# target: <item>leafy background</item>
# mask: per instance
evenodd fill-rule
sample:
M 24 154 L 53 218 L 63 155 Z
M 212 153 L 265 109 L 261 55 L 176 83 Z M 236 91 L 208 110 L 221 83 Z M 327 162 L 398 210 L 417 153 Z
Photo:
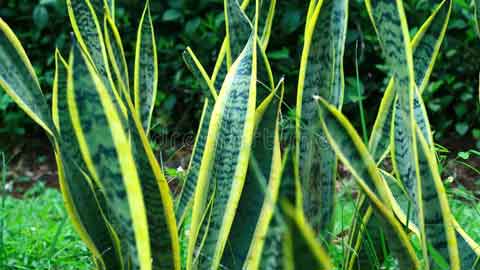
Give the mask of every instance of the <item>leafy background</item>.
M 215 58 L 224 35 L 223 0 L 169 0 L 165 1 L 151 1 L 156 33 L 159 61 L 160 80 L 154 116 L 155 134 L 160 136 L 174 134 L 194 133 L 201 110 L 201 97 L 200 86 L 184 66 L 181 55 L 186 46 L 191 46 L 208 70 L 212 70 Z M 458 150 L 472 148 L 480 149 L 480 134 L 478 96 L 478 79 L 480 52 L 480 43 L 474 25 L 472 4 L 470 0 L 454 0 L 454 7 L 446 37 L 433 73 L 430 85 L 425 93 L 425 99 L 437 141 Z M 0 15 L 16 32 L 33 62 L 46 96 L 50 98 L 54 66 L 53 51 L 58 47 L 65 56 L 69 49 L 70 30 L 64 0 L 0 0 Z M 360 128 L 357 102 L 362 101 L 366 109 L 367 127 L 372 125 L 388 78 L 383 65 L 380 49 L 364 6 L 363 0 L 351 0 L 349 24 L 345 59 L 346 89 L 344 110 Z M 275 73 L 287 77 L 287 103 L 293 107 L 298 69 L 302 47 L 306 5 L 304 0 L 279 1 L 274 23 L 272 39 L 268 51 Z M 22 113 L 4 93 L 0 90 L 0 140 L 7 143 L 0 144 L 0 151 L 8 147 L 13 139 L 43 136 L 41 131 Z M 132 60 L 137 26 L 143 6 L 143 0 L 124 0 L 119 3 L 117 19 L 127 52 L 127 57 Z M 441 2 L 433 0 L 404 0 L 412 36 L 428 16 L 434 3 Z M 359 74 L 358 84 L 355 72 L 356 61 L 358 62 Z

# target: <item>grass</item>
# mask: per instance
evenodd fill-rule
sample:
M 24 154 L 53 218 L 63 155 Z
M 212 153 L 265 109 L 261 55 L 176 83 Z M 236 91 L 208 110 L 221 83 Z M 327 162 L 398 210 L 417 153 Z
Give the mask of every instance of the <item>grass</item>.
M 0 270 L 28 269 L 43 270 L 70 269 L 81 270 L 94 268 L 91 258 L 87 249 L 75 232 L 66 215 L 61 194 L 56 190 L 44 188 L 41 184 L 31 190 L 25 199 L 16 199 L 8 196 L 0 198 Z M 342 258 L 346 251 L 345 236 L 354 214 L 354 197 L 350 194 L 357 188 L 352 181 L 346 181 L 337 199 L 335 233 L 336 237 L 335 244 L 328 246 L 334 261 L 338 266 L 342 263 Z M 450 199 L 450 203 L 453 212 L 459 222 L 475 240 L 480 241 L 480 204 L 478 200 L 473 198 L 468 190 L 457 188 L 448 188 Z M 388 258 L 382 269 L 396 269 L 395 263 L 389 262 Z
M 3 243 L 0 247 L 0 270 L 6 270 L 23 269 L 34 270 L 80 270 L 93 269 L 93 265 L 87 249 L 75 232 L 67 218 L 60 193 L 52 189 L 42 189 L 41 185 L 37 190 L 40 195 L 33 198 L 17 199 L 10 197 L 5 197 L 5 205 L 0 211 L 0 219 L 3 224 Z

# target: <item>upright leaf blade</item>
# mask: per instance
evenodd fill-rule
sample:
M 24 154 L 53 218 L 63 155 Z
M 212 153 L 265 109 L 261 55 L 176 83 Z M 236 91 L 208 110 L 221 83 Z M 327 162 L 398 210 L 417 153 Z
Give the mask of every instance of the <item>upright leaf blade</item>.
M 87 57 L 77 48 L 74 52 L 70 65 L 73 70 L 69 75 L 67 95 L 68 105 L 70 115 L 75 133 L 82 155 L 92 179 L 104 190 L 106 200 L 112 220 L 112 225 L 121 240 L 122 252 L 127 253 L 126 261 L 132 267 L 144 270 L 151 270 L 151 253 L 147 218 L 140 181 L 129 141 L 125 131 L 124 121 L 102 80 L 90 64 Z
M 226 78 L 214 107 L 207 138 L 204 155 L 202 159 L 193 205 L 191 232 L 187 262 L 187 268 L 192 267 L 193 259 L 193 252 L 197 242 L 200 226 L 201 216 L 205 208 L 207 191 L 210 185 L 216 186 L 216 195 L 213 202 L 212 217 L 204 246 L 200 252 L 202 255 L 199 259 L 199 268 L 204 269 L 216 269 L 219 264 L 234 217 L 234 212 L 238 204 L 245 179 L 253 135 L 256 86 L 256 34 L 252 35 L 244 50 L 231 68 Z
M 413 51 L 413 57 L 416 83 L 418 90 L 420 96 L 428 84 L 430 75 L 432 71 L 441 45 L 444 37 L 451 13 L 452 1 L 448 0 L 442 2 L 433 12 L 416 34 L 410 43 Z M 375 160 L 380 161 L 388 151 L 389 145 L 390 130 L 392 119 L 395 93 L 393 88 L 394 84 L 393 78 L 391 78 L 381 103 L 370 139 L 369 144 L 369 148 L 373 153 Z M 416 121 L 421 121 L 428 125 L 428 119 L 423 105 L 414 108 Z M 428 141 L 431 143 L 430 136 L 425 135 Z M 416 93 L 414 102 L 418 102 L 418 98 Z
M 316 239 L 316 234 L 312 228 L 308 225 L 301 209 L 296 209 L 287 204 L 283 204 L 283 208 L 289 229 L 287 235 L 284 245 L 285 252 L 291 254 L 284 259 L 292 261 L 284 264 L 293 266 L 292 269 L 299 270 L 333 269 L 335 269 L 326 251 L 322 247 Z
M 441 269 L 440 265 L 433 258 L 433 253 L 438 252 L 449 264 L 449 269 L 461 269 L 460 266 L 459 252 L 454 228 L 452 225 L 452 215 L 448 203 L 447 195 L 440 176 L 436 162 L 436 158 L 426 140 L 423 136 L 422 132 L 417 126 L 417 132 L 419 160 L 419 172 L 422 183 L 422 199 L 425 205 L 429 206 L 424 209 L 425 219 L 426 240 L 431 246 L 429 258 L 433 269 Z
M 130 92 L 130 88 L 128 68 L 125 55 L 124 49 L 120 35 L 111 15 L 107 13 L 104 20 L 104 27 L 105 43 L 112 69 L 116 79 L 117 84 L 115 85 L 120 89 L 125 103 L 127 98 L 130 99 L 131 97 Z
M 103 196 L 96 187 L 82 170 L 83 166 L 78 147 L 71 139 L 75 137 L 68 113 L 67 102 L 67 85 L 68 65 L 63 59 L 57 50 L 55 57 L 56 65 L 53 87 L 52 108 L 53 119 L 59 135 L 58 142 L 56 146 L 56 155 L 57 165 L 59 172 L 59 180 L 62 193 L 68 214 L 81 238 L 83 240 L 98 262 L 100 269 L 124 269 L 116 234 L 111 226 L 107 221 L 100 202 L 103 199 L 98 196 Z
M 302 56 L 297 94 L 296 143 L 296 164 L 300 164 L 296 170 L 297 180 L 302 182 L 304 202 L 304 208 L 307 218 L 317 232 L 326 239 L 330 239 L 333 223 L 336 169 L 337 163 L 335 154 L 326 142 L 325 138 L 318 123 L 317 106 L 313 96 L 323 96 L 336 106 L 341 107 L 343 100 L 344 81 L 343 66 L 343 59 L 348 13 L 348 0 L 335 1 L 329 0 L 327 1 L 319 1 L 311 6 L 306 25 L 304 46 Z
M 147 1 L 140 23 L 137 36 L 134 75 L 134 96 L 135 108 L 139 117 L 142 121 L 142 125 L 148 135 L 151 124 L 151 120 L 157 92 L 158 76 L 158 68 L 157 59 L 156 44 L 152 20 L 149 5 L 149 1 Z
M 225 252 L 222 259 L 222 266 L 232 269 L 244 268 L 251 269 L 257 269 L 259 264 L 268 228 L 273 215 L 279 191 L 281 174 L 281 159 L 279 129 L 279 120 L 284 88 L 283 82 L 274 90 L 256 111 L 256 127 L 250 162 L 245 183 L 228 240 L 229 248 Z

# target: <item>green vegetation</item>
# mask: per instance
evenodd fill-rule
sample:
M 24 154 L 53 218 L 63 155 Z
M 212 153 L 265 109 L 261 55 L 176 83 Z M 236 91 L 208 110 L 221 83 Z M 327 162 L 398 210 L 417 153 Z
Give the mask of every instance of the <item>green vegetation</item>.
M 452 182 L 442 180 L 444 150 L 437 147 L 424 99 L 451 19 L 453 0 L 444 0 L 433 6 L 418 29 L 412 32 L 407 20 L 405 3 L 401 0 L 366 0 L 364 9 L 373 26 L 387 81 L 372 130 L 368 131 L 357 62 L 355 66 L 355 84 L 363 137 L 355 130 L 354 121 L 341 111 L 348 96 L 344 60 L 348 36 L 349 0 L 311 0 L 306 11 L 298 72 L 286 75 L 298 77 L 295 103 L 286 96 L 286 78 L 277 76 L 269 49 L 277 4 L 276 0 L 224 0 L 225 36 L 212 69 L 206 68 L 190 46 L 183 52 L 183 60 L 200 87 L 203 107 L 189 165 L 179 194 L 173 194 L 150 143 L 155 126 L 153 114 L 158 88 L 166 78 L 159 71 L 158 45 L 150 3 L 146 1 L 135 36 L 134 55 L 130 60 L 125 51 L 126 43 L 117 27 L 118 18 L 115 0 L 66 0 L 66 6 L 73 33 L 67 58 L 56 50 L 51 103 L 44 95 L 36 73 L 20 41 L 7 23 L 0 18 L 0 86 L 10 97 L 45 133 L 55 154 L 61 191 L 68 215 L 76 231 L 90 252 L 96 269 L 180 270 L 213 269 L 401 269 L 480 269 L 480 248 L 475 229 L 462 227 L 454 213 L 464 218 L 477 211 L 476 200 L 459 189 L 446 189 Z M 337 194 L 339 163 L 350 172 L 356 191 Z M 460 153 L 456 162 L 474 171 L 478 170 L 462 161 L 479 152 L 474 149 Z M 181 15 L 172 10 L 164 14 L 163 20 L 177 20 Z M 56 245 L 60 232 L 59 228 L 52 242 Z M 462 200 L 464 208 L 454 200 Z
M 35 269 L 42 270 L 53 269 L 84 270 L 93 268 L 92 260 L 87 248 L 80 239 L 68 220 L 61 194 L 55 190 L 43 188 L 39 186 L 37 188 L 38 196 L 30 197 L 19 199 L 7 196 L 0 212 L 0 219 L 3 223 L 2 231 L 3 239 L 0 249 L 0 269 Z

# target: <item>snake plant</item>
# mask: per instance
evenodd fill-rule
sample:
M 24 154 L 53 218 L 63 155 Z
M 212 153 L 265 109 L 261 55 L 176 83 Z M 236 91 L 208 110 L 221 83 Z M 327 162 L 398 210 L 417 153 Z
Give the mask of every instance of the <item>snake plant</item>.
M 368 144 L 364 143 L 348 119 L 341 111 L 344 93 L 343 60 L 348 19 L 349 0 L 311 0 L 306 10 L 304 42 L 296 91 L 295 136 L 292 146 L 283 131 L 285 83 L 283 79 L 275 80 L 267 54 L 277 0 L 224 0 L 226 33 L 212 73 L 205 69 L 192 48 L 187 48 L 183 55 L 186 66 L 202 85 L 204 105 L 189 166 L 179 195 L 173 195 L 149 142 L 152 117 L 159 80 L 156 41 L 148 0 L 138 26 L 133 67 L 130 71 L 121 36 L 115 22 L 115 2 L 103 0 L 66 0 L 73 32 L 71 49 L 67 58 L 55 51 L 55 71 L 52 104 L 48 106 L 31 63 L 16 36 L 4 21 L 0 19 L 0 86 L 47 133 L 56 157 L 60 184 L 67 211 L 74 227 L 92 254 L 96 268 L 101 270 L 154 269 L 379 269 L 388 255 L 395 259 L 399 269 L 480 269 L 480 247 L 461 227 L 451 213 L 446 192 L 439 173 L 432 134 L 422 97 L 444 38 L 453 1 L 445 0 L 438 4 L 414 37 L 410 37 L 402 1 L 370 0 L 364 1 L 390 73 L 390 81 L 384 94 Z M 330 257 L 329 248 L 333 239 L 336 176 L 338 160 L 350 171 L 361 191 L 347 241 L 348 250 L 340 263 Z M 387 171 L 382 162 L 389 157 L 393 162 L 393 171 Z M 368 252 L 377 253 L 375 261 L 369 259 Z

